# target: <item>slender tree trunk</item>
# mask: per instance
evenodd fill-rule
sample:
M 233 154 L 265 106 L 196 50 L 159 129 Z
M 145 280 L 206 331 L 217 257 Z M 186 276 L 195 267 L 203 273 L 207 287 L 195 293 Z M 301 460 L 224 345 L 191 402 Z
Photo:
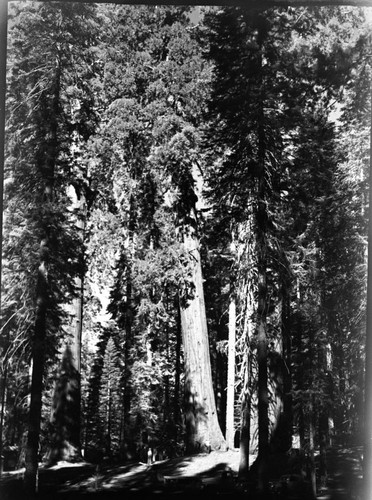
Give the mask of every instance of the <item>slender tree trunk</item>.
M 369 170 L 369 195 L 368 238 L 367 285 L 366 322 L 365 359 L 364 396 L 364 435 L 363 466 L 364 500 L 370 500 L 372 493 L 372 416 L 372 366 L 372 85 L 371 83 L 370 94 L 370 102 L 371 110 L 370 121 L 370 147 Z
M 304 361 L 303 354 L 303 321 L 301 315 L 299 315 L 298 325 L 297 332 L 297 360 L 298 370 L 297 374 L 298 380 L 298 387 L 300 391 L 305 391 L 304 382 L 304 374 L 303 365 Z M 305 432 L 305 427 L 306 427 L 304 411 L 303 404 L 300 405 L 298 412 L 298 427 L 300 446 L 301 450 L 305 450 L 306 445 Z M 301 310 L 301 306 L 300 297 L 298 297 L 299 301 L 297 306 L 298 310 Z
M 164 378 L 164 403 L 163 418 L 163 422 L 166 427 L 169 422 L 170 408 L 170 377 L 167 373 Z M 167 363 L 170 363 L 170 359 L 169 338 L 169 329 L 168 325 L 165 325 L 166 345 L 166 357 Z
M 310 479 L 314 496 L 316 496 L 317 485 L 316 480 L 315 448 L 315 406 L 313 389 L 314 379 L 314 374 L 315 348 L 314 350 L 315 342 L 315 338 L 314 331 L 310 328 L 309 337 L 309 349 L 308 354 L 310 365 L 309 388 L 308 416 L 309 438 L 309 453 Z
M 309 457 L 310 461 L 309 466 L 310 464 L 310 479 L 314 497 L 316 496 L 316 477 L 315 454 L 315 426 L 314 422 L 315 418 L 314 409 L 313 395 L 310 396 L 308 419 L 309 419 Z
M 226 445 L 218 421 L 214 394 L 213 389 L 207 325 L 205 307 L 199 243 L 194 230 L 190 225 L 185 232 L 183 241 L 184 247 L 191 259 L 193 289 L 191 297 L 183 298 L 181 302 L 181 322 L 184 352 L 185 378 L 185 409 L 186 431 L 186 447 L 188 452 L 196 452 L 210 449 L 214 450 L 225 449 Z
M 132 444 L 131 433 L 131 421 L 130 416 L 132 393 L 131 381 L 132 373 L 132 362 L 131 358 L 132 338 L 132 328 L 131 305 L 132 295 L 131 270 L 128 264 L 126 275 L 127 282 L 126 287 L 126 294 L 127 308 L 125 324 L 125 337 L 124 360 L 124 394 L 123 399 L 124 421 L 124 440 L 127 452 L 131 453 Z
M 77 297 L 75 298 L 74 309 L 75 325 L 73 333 L 73 341 L 71 346 L 72 354 L 72 360 L 76 379 L 73 397 L 75 404 L 75 408 L 76 422 L 72 429 L 71 436 L 71 447 L 73 451 L 72 460 L 79 460 L 82 458 L 81 451 L 81 357 L 82 343 L 83 321 L 84 299 L 84 267 L 85 263 L 84 246 L 85 234 L 87 219 L 87 208 L 85 195 L 82 192 L 78 198 L 78 216 L 77 227 L 81 243 L 81 257 L 80 255 L 81 265 L 80 274 L 76 279 L 76 283 Z
M 250 440 L 250 428 L 251 406 L 250 383 L 250 364 L 248 346 L 247 344 L 244 355 L 245 359 L 244 381 L 242 402 L 241 405 L 241 420 L 240 443 L 240 447 L 239 478 L 244 480 L 248 478 L 249 470 Z
M 84 245 L 87 216 L 87 209 L 86 200 L 84 194 L 77 192 L 77 204 L 76 208 L 78 212 L 78 217 L 76 226 L 80 241 L 81 246 L 80 265 L 80 273 L 76 278 L 76 287 L 77 295 L 74 301 L 74 318 L 73 339 L 71 344 L 71 348 L 73 360 L 73 363 L 80 379 L 81 369 L 81 354 L 82 336 L 83 314 L 84 284 Z
M 262 52 L 261 50 L 259 67 L 261 84 L 260 111 L 258 122 L 258 174 L 257 205 L 255 217 L 256 227 L 256 247 L 258 280 L 257 291 L 257 317 L 256 328 L 258 373 L 258 460 L 259 464 L 258 473 L 258 490 L 261 495 L 266 495 L 268 488 L 268 475 L 267 466 L 269 450 L 269 417 L 268 412 L 269 408 L 267 348 L 267 314 L 268 304 L 267 289 L 267 246 L 268 216 L 266 208 L 266 160 L 266 147 L 264 105 L 264 93 L 262 71 Z M 264 36 L 259 33 L 259 37 Z
M 42 397 L 44 366 L 46 329 L 46 319 L 48 303 L 47 264 L 43 259 L 39 265 L 36 292 L 36 317 L 32 347 L 32 360 L 31 393 L 29 415 L 28 434 L 26 448 L 24 483 L 24 488 L 27 496 L 33 498 L 37 489 L 38 460 L 39 448 L 39 441 L 41 421 Z M 41 254 L 46 248 L 46 240 L 41 243 Z
M 106 455 L 111 458 L 111 430 L 112 408 L 112 404 L 111 383 L 111 377 L 110 370 L 108 374 L 107 399 L 107 428 L 106 449 Z
M 8 30 L 8 1 L 4 0 L 0 2 L 0 109 L 3 110 L 0 114 L 0 230 L 1 234 L 0 241 L 0 255 L 2 255 L 3 241 L 2 233 L 3 227 L 3 218 L 4 182 L 4 167 L 5 131 L 6 113 L 4 112 L 6 108 L 6 92 L 7 70 L 7 52 Z M 2 259 L 0 259 L 0 289 L 2 289 Z M 1 312 L 1 305 L 0 303 L 0 314 Z
M 125 335 L 124 358 L 124 391 L 123 400 L 124 422 L 124 442 L 126 457 L 130 459 L 134 452 L 134 445 L 132 433 L 131 413 L 132 399 L 132 368 L 133 362 L 131 354 L 133 343 L 133 338 L 132 325 L 133 321 L 132 292 L 132 265 L 134 254 L 135 213 L 135 201 L 133 195 L 131 195 L 129 205 L 128 242 L 128 250 L 129 254 L 126 260 L 125 279 L 125 314 L 124 325 Z
M 241 293 L 244 298 L 245 306 L 244 311 L 243 342 L 243 356 L 240 377 L 243 381 L 243 388 L 241 398 L 241 415 L 240 438 L 240 456 L 239 471 L 238 475 L 241 480 L 247 480 L 249 475 L 249 464 L 251 436 L 251 407 L 252 389 L 251 385 L 252 375 L 252 368 L 250 346 L 252 335 L 254 328 L 253 324 L 254 302 L 253 294 L 250 283 L 253 278 L 249 272 L 245 280 L 246 282 Z M 251 257 L 254 253 L 255 244 L 251 239 L 255 234 L 253 227 L 254 226 L 253 213 L 246 222 L 245 234 L 249 244 L 248 255 Z
M 236 300 L 233 290 L 230 295 L 229 314 L 229 322 L 228 327 L 229 327 L 228 350 L 228 365 L 227 388 L 226 419 L 226 441 L 227 447 L 231 449 L 234 448 L 234 438 L 235 432 L 234 425 L 235 391 L 235 353 L 236 331 Z
M 178 439 L 178 429 L 181 423 L 180 395 L 180 388 L 181 366 L 181 353 L 182 339 L 181 318 L 181 314 L 180 309 L 179 300 L 177 297 L 177 317 L 176 330 L 175 363 L 175 369 L 174 392 L 173 406 L 174 416 L 174 438 L 176 443 Z
M 258 378 L 258 459 L 259 463 L 258 476 L 258 489 L 261 495 L 266 495 L 268 487 L 268 475 L 267 466 L 269 447 L 269 443 L 268 388 L 267 356 L 266 320 L 263 307 L 266 308 L 266 275 L 261 266 L 259 266 L 259 291 L 258 310 L 257 339 Z
M 318 428 L 319 450 L 320 451 L 319 458 L 319 489 L 325 489 L 327 484 L 327 448 L 329 431 L 328 420 L 329 414 L 326 405 L 326 401 L 320 401 L 318 405 Z M 324 377 L 325 396 L 327 399 L 332 397 L 329 391 L 328 376 L 327 345 L 321 344 L 318 348 L 318 364 L 321 369 L 322 377 Z M 325 301 L 324 294 L 322 294 L 322 310 L 325 311 Z M 327 318 L 323 317 L 322 324 L 325 324 Z M 328 333 L 330 333 L 329 329 Z
M 283 356 L 283 421 L 284 419 L 283 432 L 284 436 L 283 441 L 283 448 L 288 451 L 292 445 L 293 423 L 292 390 L 291 354 L 291 338 L 290 315 L 290 299 L 288 291 L 288 284 L 284 282 L 282 286 L 282 328 Z
M 319 408 L 319 452 L 319 485 L 320 489 L 325 489 L 327 485 L 327 474 L 328 476 L 327 467 L 327 450 L 328 428 L 328 414 L 323 408 Z
M 4 369 L 3 375 L 1 378 L 1 399 L 0 428 L 0 477 L 1 477 L 3 470 L 3 430 L 4 424 L 5 406 L 6 396 L 7 376 L 7 372 L 8 370 L 6 365 Z M 8 362 L 6 359 L 6 363 Z

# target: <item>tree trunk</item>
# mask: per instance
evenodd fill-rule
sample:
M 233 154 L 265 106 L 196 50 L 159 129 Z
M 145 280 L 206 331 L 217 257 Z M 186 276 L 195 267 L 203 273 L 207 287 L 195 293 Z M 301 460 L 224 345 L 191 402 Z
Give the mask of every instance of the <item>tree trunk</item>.
M 252 381 L 252 369 L 250 345 L 254 328 L 253 322 L 254 302 L 253 293 L 250 282 L 254 279 L 249 271 L 245 279 L 245 283 L 240 295 L 244 297 L 245 307 L 244 306 L 243 347 L 242 366 L 239 378 L 243 379 L 243 388 L 241 392 L 241 415 L 240 438 L 240 456 L 239 471 L 238 475 L 241 480 L 247 480 L 249 476 L 249 464 L 251 437 L 251 410 L 252 388 L 251 379 Z M 246 235 L 246 239 L 250 239 L 248 255 L 253 255 L 255 246 L 251 236 L 254 235 L 252 214 L 247 221 L 244 230 Z
M 130 458 L 132 450 L 131 427 L 131 420 L 130 416 L 132 393 L 131 381 L 132 373 L 132 362 L 131 358 L 132 338 L 132 319 L 131 310 L 132 292 L 131 273 L 130 264 L 127 262 L 126 280 L 127 278 L 126 291 L 126 295 L 127 307 L 125 323 L 125 336 L 124 359 L 124 392 L 123 401 L 124 423 L 124 446 L 125 444 L 127 458 Z
M 8 361 L 7 359 L 3 374 L 1 378 L 1 399 L 0 428 L 0 478 L 3 471 L 3 433 L 4 424 L 5 406 L 6 398 L 7 376 L 7 372 L 8 370 L 7 365 Z
M 24 488 L 27 496 L 33 498 L 37 490 L 38 459 L 39 449 L 39 441 L 41 421 L 42 397 L 44 366 L 46 329 L 46 318 L 48 302 L 47 267 L 46 263 L 43 259 L 39 265 L 36 289 L 36 316 L 32 349 L 31 395 L 30 402 L 28 431 L 25 460 Z M 41 253 L 46 247 L 46 241 L 41 242 Z
M 47 320 L 47 316 L 49 305 L 48 266 L 51 253 L 48 229 L 50 225 L 46 220 L 42 220 L 39 225 L 46 233 L 40 243 L 39 252 L 39 265 L 38 269 L 35 294 L 36 299 L 35 323 L 31 351 L 32 366 L 31 383 L 31 391 L 28 430 L 25 459 L 24 489 L 27 495 L 32 498 L 36 494 L 37 488 L 38 462 L 41 421 L 42 399 L 45 353 L 45 347 Z M 57 134 L 60 99 L 60 84 L 61 72 L 60 63 L 57 58 L 53 90 L 50 121 L 44 144 L 40 145 L 41 149 L 38 153 L 43 153 L 41 159 L 35 154 L 36 166 L 44 178 L 43 197 L 45 209 L 53 202 L 53 190 L 56 158 L 58 153 L 58 138 Z
M 316 477 L 315 454 L 315 430 L 314 419 L 315 421 L 314 408 L 313 395 L 310 396 L 308 419 L 309 417 L 309 454 L 310 478 L 311 484 L 314 497 L 316 496 Z
M 188 453 L 210 450 L 226 449 L 226 445 L 218 421 L 214 394 L 213 389 L 207 325 L 205 307 L 199 243 L 193 228 L 189 226 L 185 232 L 183 245 L 191 261 L 193 288 L 189 297 L 182 298 L 180 310 L 181 314 L 181 323 L 184 351 L 185 379 L 185 409 L 186 431 L 186 448 Z
M 164 376 L 164 398 L 163 421 L 164 428 L 168 427 L 171 413 L 170 408 L 170 378 L 169 374 Z M 170 353 L 169 330 L 168 324 L 165 325 L 166 347 L 166 357 L 167 363 L 171 363 Z M 168 300 L 166 300 L 166 307 L 167 309 Z
M 226 441 L 227 447 L 231 449 L 234 448 L 234 438 L 235 432 L 234 425 L 235 391 L 235 353 L 236 331 L 236 301 L 233 291 L 230 296 L 229 313 L 229 322 L 228 327 L 229 327 L 228 350 L 228 365 L 227 388 L 226 418 Z
M 86 200 L 84 194 L 77 192 L 77 199 L 76 208 L 78 213 L 76 226 L 78 235 L 79 235 L 81 247 L 80 264 L 80 275 L 76 277 L 76 286 L 77 295 L 74 301 L 74 317 L 73 340 L 71 344 L 71 347 L 73 363 L 80 378 L 81 368 L 81 353 L 82 335 L 83 313 L 84 283 L 84 244 L 86 224 L 87 214 L 87 209 Z
M 317 485 L 316 478 L 315 449 L 315 398 L 313 384 L 314 386 L 314 378 L 315 346 L 315 331 L 310 327 L 309 336 L 309 350 L 308 352 L 310 373 L 309 376 L 309 388 L 308 415 L 309 437 L 309 473 L 314 496 L 316 496 Z
M 290 298 L 288 289 L 289 285 L 285 282 L 282 283 L 282 323 L 283 363 L 283 435 L 282 442 L 284 451 L 288 451 L 292 445 L 293 423 L 292 387 L 291 356 L 291 338 L 290 315 Z
M 176 330 L 175 363 L 175 369 L 174 392 L 173 406 L 174 416 L 174 439 L 176 443 L 178 439 L 178 430 L 181 423 L 180 393 L 181 362 L 182 331 L 181 324 L 181 316 L 179 300 L 177 297 L 177 317 Z
M 324 491 L 327 485 L 327 474 L 328 476 L 327 467 L 327 452 L 328 430 L 328 413 L 323 408 L 319 408 L 319 464 L 319 488 Z
M 124 357 L 124 372 L 123 383 L 124 387 L 123 404 L 124 420 L 123 424 L 124 428 L 124 452 L 127 459 L 131 459 L 135 451 L 132 433 L 131 413 L 132 399 L 132 370 L 133 360 L 131 354 L 133 343 L 133 333 L 132 329 L 133 315 L 132 265 L 134 254 L 135 213 L 135 200 L 132 194 L 130 197 L 128 215 L 129 219 L 128 226 L 128 254 L 126 260 L 124 273 L 125 287 L 125 302 L 124 323 L 123 323 L 125 334 Z
M 239 478 L 244 480 L 248 478 L 249 470 L 250 440 L 250 419 L 251 409 L 250 380 L 250 365 L 248 344 L 246 346 L 246 350 L 244 354 L 245 360 L 244 381 L 243 394 L 241 406 L 241 420 L 240 443 L 240 447 Z
M 318 416 L 318 428 L 319 450 L 320 451 L 319 458 L 319 488 L 323 490 L 326 488 L 327 482 L 327 461 L 326 457 L 329 431 L 329 427 L 328 422 L 329 414 L 326 400 L 321 401 L 317 404 Z M 328 367 L 327 354 L 328 345 L 321 344 L 318 348 L 318 364 L 322 370 L 322 377 L 324 377 L 324 381 L 325 393 L 323 397 L 330 399 L 331 397 L 328 373 L 329 373 Z M 324 296 L 322 298 L 323 309 L 325 303 Z M 323 317 L 322 323 L 325 324 L 326 318 Z M 328 334 L 332 338 L 331 332 L 329 329 Z
M 51 423 L 54 431 L 46 462 L 51 465 L 63 460 L 72 463 L 82 460 L 81 449 L 81 354 L 83 307 L 84 273 L 84 264 L 83 246 L 86 220 L 86 209 L 85 196 L 77 193 L 77 200 L 75 208 L 78 214 L 76 226 L 81 245 L 81 266 L 80 275 L 75 278 L 76 297 L 74 298 L 72 310 L 73 321 L 72 328 L 72 340 L 66 347 L 62 359 L 62 365 L 60 377 L 55 387 L 53 409 L 51 419 Z
M 297 379 L 298 389 L 301 391 L 305 391 L 304 380 L 304 372 L 303 365 L 305 361 L 303 355 L 304 343 L 303 339 L 304 335 L 303 326 L 303 319 L 299 313 L 298 320 L 297 330 L 296 345 L 296 351 L 297 351 L 295 364 L 297 365 Z M 298 410 L 297 416 L 298 420 L 298 429 L 300 448 L 303 452 L 306 448 L 305 429 L 306 426 L 305 419 L 303 400 L 304 396 L 302 396 L 302 400 Z M 298 301 L 297 308 L 300 312 L 302 306 L 301 297 L 298 290 Z
M 262 73 L 262 49 L 260 53 L 259 67 L 261 83 L 260 88 L 261 95 L 260 110 L 258 120 L 258 143 L 257 206 L 255 215 L 256 231 L 256 246 L 258 283 L 257 288 L 257 315 L 256 328 L 258 376 L 258 490 L 260 495 L 266 495 L 268 488 L 268 476 L 267 467 L 269 448 L 269 417 L 268 413 L 269 407 L 267 350 L 267 311 L 268 307 L 267 286 L 267 246 L 268 216 L 266 206 L 267 191 L 266 186 L 266 147 L 264 105 L 264 89 Z M 262 38 L 263 34 L 259 32 L 258 37 Z
M 73 427 L 71 434 L 71 444 L 74 451 L 71 460 L 81 459 L 81 368 L 81 359 L 82 339 L 83 321 L 84 299 L 84 267 L 85 263 L 84 246 L 85 235 L 87 220 L 87 209 L 86 198 L 83 193 L 78 194 L 78 216 L 77 227 L 80 238 L 81 246 L 80 267 L 81 265 L 80 274 L 76 279 L 76 284 L 77 296 L 74 302 L 74 313 L 75 323 L 73 333 L 73 340 L 71 346 L 72 356 L 75 378 L 75 389 L 73 397 L 75 404 L 76 423 Z

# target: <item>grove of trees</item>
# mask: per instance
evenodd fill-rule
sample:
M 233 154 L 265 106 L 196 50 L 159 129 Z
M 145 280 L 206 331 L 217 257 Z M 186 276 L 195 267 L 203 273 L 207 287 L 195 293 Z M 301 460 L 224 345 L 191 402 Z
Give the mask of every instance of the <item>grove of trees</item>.
M 258 455 L 253 469 L 259 493 L 266 494 L 271 458 L 297 450 L 306 462 L 314 491 L 326 483 L 328 446 L 362 442 L 364 369 L 371 57 L 369 27 L 362 9 L 347 7 L 245 9 L 238 7 L 188 7 L 19 1 L 9 4 L 0 358 L 0 454 L 5 456 L 5 467 L 25 467 L 24 487 L 31 496 L 36 489 L 39 463 L 49 466 L 61 461 L 118 462 L 146 459 L 149 448 L 161 458 L 240 447 L 240 478 L 249 477 L 249 455 Z M 316 475 L 315 453 L 321 457 Z

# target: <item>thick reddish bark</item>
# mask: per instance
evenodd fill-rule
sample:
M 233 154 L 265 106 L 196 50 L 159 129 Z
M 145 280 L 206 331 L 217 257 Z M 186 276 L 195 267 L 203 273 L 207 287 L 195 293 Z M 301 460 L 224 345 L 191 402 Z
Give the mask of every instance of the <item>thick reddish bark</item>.
M 218 422 L 215 400 L 213 389 L 207 325 L 205 307 L 199 243 L 191 228 L 184 236 L 184 247 L 191 259 L 193 289 L 190 297 L 181 301 L 181 324 L 184 350 L 185 382 L 185 394 L 186 446 L 188 452 L 226 449 L 226 444 Z

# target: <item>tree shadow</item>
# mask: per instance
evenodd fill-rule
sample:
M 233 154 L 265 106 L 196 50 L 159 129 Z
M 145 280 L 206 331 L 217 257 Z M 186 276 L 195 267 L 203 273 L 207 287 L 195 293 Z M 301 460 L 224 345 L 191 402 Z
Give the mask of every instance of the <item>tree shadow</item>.
M 187 369 L 185 374 L 184 395 L 184 409 L 186 445 L 186 453 L 191 453 L 209 451 L 205 449 L 205 444 L 198 442 L 197 438 L 198 436 L 198 429 L 207 422 L 207 417 L 205 409 L 199 402 L 193 390 L 190 373 L 189 374 Z
M 46 465 L 51 466 L 62 460 L 73 462 L 82 460 L 80 453 L 80 375 L 74 364 L 73 355 L 69 346 L 67 346 L 63 355 L 60 374 L 55 387 L 53 402 L 53 410 L 50 425 L 50 431 L 51 437 L 48 450 L 45 459 Z
M 362 447 L 355 446 L 348 448 L 335 448 L 329 451 L 327 455 L 328 477 L 328 500 L 354 500 L 363 498 Z
M 91 482 L 87 484 L 87 477 L 70 479 L 59 490 L 49 482 L 48 488 L 44 487 L 40 492 L 38 498 L 42 500 L 50 499 L 52 491 L 54 500 L 81 499 L 95 499 L 152 498 L 168 496 L 174 496 L 178 498 L 190 498 L 190 493 L 195 498 L 211 498 L 215 496 L 219 498 L 222 493 L 225 497 L 231 495 L 231 499 L 244 494 L 236 488 L 236 479 L 229 467 L 227 462 L 223 460 L 221 452 L 221 461 L 209 468 L 191 475 L 185 474 L 185 470 L 192 460 L 193 456 L 176 459 L 148 466 L 141 464 L 136 464 L 113 467 L 108 466 L 97 472 L 96 484 Z M 90 479 L 94 479 L 94 474 Z M 76 481 L 81 480 L 80 484 Z

